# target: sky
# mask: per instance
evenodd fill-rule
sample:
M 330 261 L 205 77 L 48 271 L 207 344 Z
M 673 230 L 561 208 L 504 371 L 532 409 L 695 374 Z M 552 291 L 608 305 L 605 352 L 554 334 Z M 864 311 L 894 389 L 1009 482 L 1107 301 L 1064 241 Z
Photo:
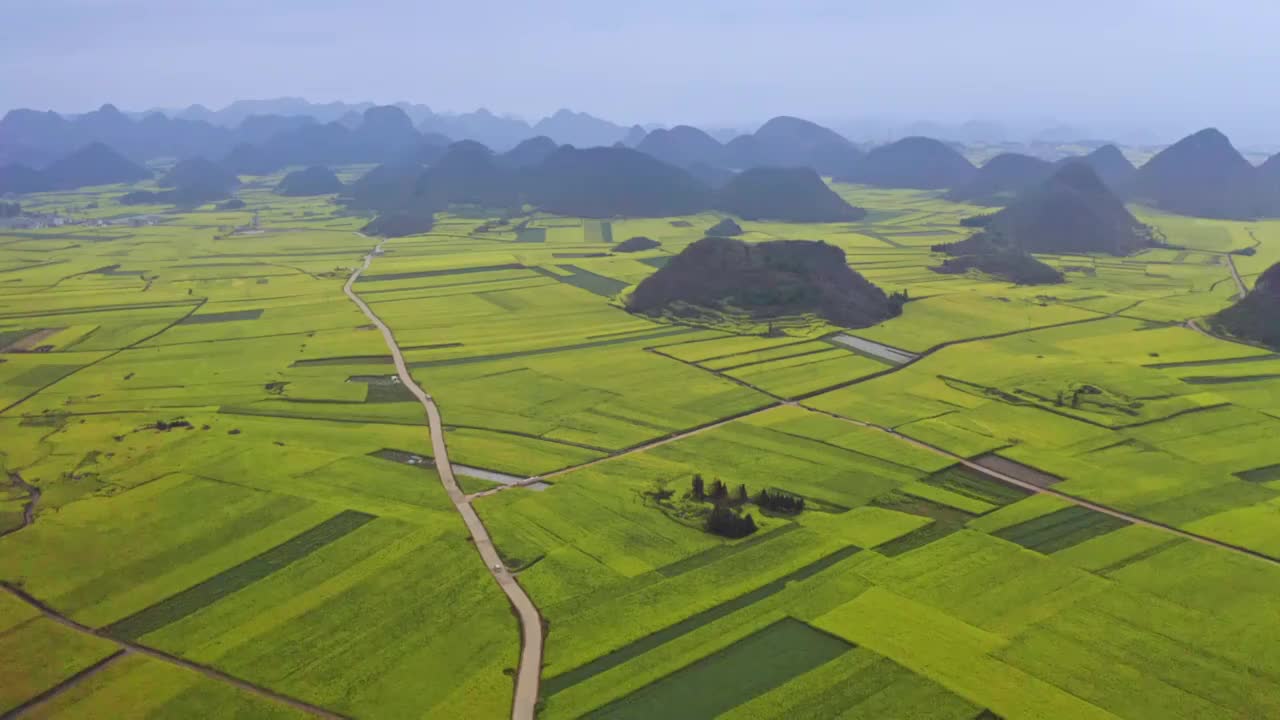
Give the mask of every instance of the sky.
M 236 99 L 299 96 L 315 101 L 411 101 L 442 111 L 467 111 L 482 107 L 535 119 L 564 106 L 625 124 L 655 122 L 744 127 L 781 113 L 829 122 L 865 118 L 952 123 L 978 119 L 1017 125 L 1070 124 L 1100 135 L 1140 129 L 1167 136 L 1214 125 L 1250 141 L 1280 143 L 1280 42 L 1280 4 L 1272 0 L 1075 0 L 1067 4 L 1020 0 L 653 0 L 619 3 L 602 0 L 94 0 L 4 0 L 0 31 L 0 112 L 19 106 L 79 113 L 110 102 L 127 111 L 201 104 L 217 109 Z

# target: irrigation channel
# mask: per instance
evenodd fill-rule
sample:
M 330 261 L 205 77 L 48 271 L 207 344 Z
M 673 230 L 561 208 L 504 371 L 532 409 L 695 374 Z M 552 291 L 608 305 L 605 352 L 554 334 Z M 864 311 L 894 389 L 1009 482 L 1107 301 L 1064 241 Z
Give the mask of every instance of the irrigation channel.
M 365 256 L 363 264 L 353 272 L 344 286 L 344 292 L 380 331 L 393 358 L 399 380 L 423 406 L 427 413 L 434 460 L 439 477 L 455 508 L 461 516 L 487 569 L 514 607 L 521 626 L 522 647 L 513 696 L 512 720 L 533 720 L 539 695 L 540 675 L 544 643 L 544 631 L 541 616 L 531 599 L 501 560 L 484 525 L 456 481 L 453 467 L 448 457 L 440 412 L 434 401 L 411 376 L 399 347 L 390 329 L 353 290 L 354 284 L 381 251 L 384 240 Z

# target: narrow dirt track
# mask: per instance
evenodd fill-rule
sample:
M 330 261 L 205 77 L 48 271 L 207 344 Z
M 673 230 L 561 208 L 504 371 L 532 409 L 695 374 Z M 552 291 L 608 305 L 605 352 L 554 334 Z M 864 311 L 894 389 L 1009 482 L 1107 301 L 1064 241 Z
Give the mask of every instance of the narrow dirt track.
M 1186 320 L 1185 327 L 1211 339 L 1220 339 L 1200 326 L 1195 320 Z
M 384 239 L 365 257 L 363 264 L 351 275 L 344 286 L 344 292 L 380 331 L 393 358 L 401 384 L 414 395 L 427 411 L 435 465 L 441 481 L 456 509 L 461 516 L 488 571 L 506 595 L 516 612 L 521 626 L 522 643 L 520 660 L 513 695 L 512 720 L 533 720 L 538 699 L 544 637 L 542 618 L 533 602 L 502 562 L 483 523 L 456 482 L 448 456 L 440 413 L 432 398 L 412 378 L 392 332 L 359 296 L 353 288 L 361 273 L 367 269 L 384 244 Z
M 1234 257 L 1230 254 L 1226 254 L 1227 263 L 1238 290 L 1238 299 L 1244 299 L 1249 292 L 1234 262 Z
M 178 666 L 232 686 L 266 699 L 327 720 L 348 720 L 345 716 L 312 704 L 271 690 L 230 675 L 210 667 L 192 662 L 166 652 L 110 636 L 78 622 L 58 612 L 26 592 L 7 582 L 0 582 L 0 587 L 15 597 L 40 611 L 45 617 L 75 631 L 109 640 L 124 649 L 172 665 Z M 41 701 L 47 701 L 73 686 L 83 675 L 73 677 L 42 697 Z
M 1231 343 L 1245 347 L 1261 350 L 1274 353 L 1272 349 L 1265 346 L 1237 338 L 1230 337 L 1217 334 L 1205 328 L 1197 320 L 1193 319 L 1185 322 L 1184 326 L 1204 336 L 1217 341 Z

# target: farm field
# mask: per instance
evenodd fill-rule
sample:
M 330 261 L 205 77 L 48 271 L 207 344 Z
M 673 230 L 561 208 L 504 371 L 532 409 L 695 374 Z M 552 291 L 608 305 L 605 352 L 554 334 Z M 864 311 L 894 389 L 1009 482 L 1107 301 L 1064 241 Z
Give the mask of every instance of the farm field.
M 342 290 L 378 243 L 329 198 L 280 198 L 269 177 L 249 179 L 241 211 L 148 209 L 156 224 L 80 225 L 0 235 L 0 661 L 6 666 L 0 709 L 27 717 L 510 717 L 521 648 L 520 625 L 454 506 L 458 501 L 478 514 L 498 554 L 546 621 L 538 718 L 1227 718 L 1280 716 L 1280 651 L 1267 632 L 1280 608 L 1280 357 L 1186 326 L 1230 303 L 1236 290 L 1224 253 L 1256 246 L 1235 261 L 1246 284 L 1280 255 L 1276 224 L 1195 220 L 1138 209 L 1183 250 L 1151 250 L 1129 257 L 1043 256 L 1069 277 L 1065 285 L 1024 288 L 978 275 L 938 275 L 929 245 L 966 236 L 960 220 L 983 210 L 928 193 L 836 185 L 836 192 L 870 211 L 864 221 L 823 225 L 741 221 L 745 240 L 821 239 L 845 249 L 850 265 L 882 288 L 910 294 L 902 316 L 856 331 L 800 319 L 765 337 L 628 315 L 615 300 L 720 219 L 717 215 L 597 221 L 533 214 L 495 230 L 482 210 L 440 214 L 433 232 L 385 241 L 351 287 L 392 333 L 408 373 L 439 405 L 449 460 L 476 472 L 453 499 L 437 476 L 425 410 L 401 379 L 384 337 Z M 704 531 L 687 498 L 696 475 L 752 498 L 761 491 L 805 500 L 803 512 L 750 508 L 756 533 L 733 541 Z M 116 202 L 124 187 L 36 195 L 23 205 L 107 221 L 141 212 Z M 612 254 L 613 244 L 640 234 L 662 243 L 650 251 Z M 837 332 L 897 350 L 887 358 L 832 339 Z M 239 232 L 257 212 L 261 228 Z

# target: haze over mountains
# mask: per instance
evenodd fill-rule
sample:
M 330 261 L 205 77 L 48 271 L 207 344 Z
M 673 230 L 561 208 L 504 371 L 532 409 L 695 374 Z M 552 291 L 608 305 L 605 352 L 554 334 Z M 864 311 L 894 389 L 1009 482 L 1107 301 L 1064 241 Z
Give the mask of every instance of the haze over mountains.
M 858 145 L 829 128 L 791 115 L 775 117 L 748 134 L 712 133 L 690 126 L 651 129 L 621 125 L 564 109 L 533 124 L 481 110 L 461 115 L 435 114 L 425 105 L 313 104 L 297 99 L 237 102 L 218 112 L 195 106 L 169 116 L 157 112 L 131 116 L 110 105 L 76 117 L 28 110 L 12 110 L 0 122 L 0 193 L 21 193 L 148 179 L 143 163 L 159 159 L 204 160 L 231 175 L 261 175 L 292 168 L 372 163 L 384 166 L 368 183 L 351 189 L 353 203 L 366 209 L 402 210 L 410 198 L 431 207 L 474 202 L 506 207 L 522 198 L 568 214 L 679 214 L 721 203 L 736 213 L 794 221 L 845 220 L 857 213 L 823 186 L 816 175 L 877 187 L 943 191 L 953 200 L 1000 206 L 1032 189 L 1064 163 L 1013 152 L 998 154 L 978 168 L 953 144 L 918 135 L 871 147 Z M 1101 144 L 1081 159 L 1115 195 L 1171 212 L 1217 218 L 1247 219 L 1280 215 L 1280 159 L 1255 167 L 1217 130 L 1207 129 L 1179 141 L 1136 169 L 1116 146 Z M 780 172 L 737 174 L 760 168 L 805 168 L 816 176 Z M 419 181 L 420 171 L 430 168 L 431 179 Z M 395 186 L 392 196 L 376 198 Z
M 1019 194 L 1008 206 L 994 214 L 972 218 L 982 229 L 965 240 L 933 246 L 932 250 L 951 256 L 935 271 L 952 274 L 975 270 L 1026 285 L 1058 283 L 1064 280 L 1062 272 L 1034 257 L 1031 253 L 1105 253 L 1113 255 L 1126 255 L 1157 244 L 1151 230 L 1132 215 L 1121 200 L 1099 177 L 1089 162 L 1079 159 L 1065 162 L 1045 179 Z
M 1005 205 L 1019 194 L 1039 184 L 1053 175 L 1057 168 L 1068 162 L 1082 162 L 1090 166 L 1102 182 L 1114 192 L 1123 195 L 1129 191 L 1136 169 L 1115 145 L 1107 144 L 1082 157 L 1068 157 L 1053 163 L 1043 159 L 1019 153 L 1002 153 L 990 159 L 977 170 L 968 182 L 953 187 L 945 196 L 949 200 L 986 205 Z
M 732 213 L 746 220 L 778 220 L 794 222 L 836 222 L 861 220 L 866 214 L 865 210 L 852 206 L 824 184 L 815 169 L 802 167 L 755 167 L 738 174 L 720 190 L 715 201 L 715 208 Z
M 126 114 L 110 103 L 92 112 L 65 116 L 52 111 L 17 109 L 9 111 L 0 122 L 0 164 L 19 163 L 37 166 L 93 141 L 104 142 L 127 156 L 142 160 L 163 156 L 183 157 L 194 154 L 221 155 L 240 143 L 261 143 L 284 131 L 296 131 L 305 126 L 324 128 L 331 125 L 368 134 L 397 134 L 403 138 L 405 129 L 454 140 L 472 139 L 502 151 L 528 138 L 543 135 L 561 144 L 584 146 L 611 145 L 624 139 L 629 129 L 587 114 L 563 109 L 532 124 L 511 116 L 499 116 L 484 109 L 462 114 L 434 114 L 426 106 L 403 103 L 382 107 L 369 103 L 338 103 L 314 104 L 298 98 L 238 101 L 217 112 L 197 105 L 178 111 L 152 111 Z M 335 130 L 312 130 L 311 139 L 318 140 L 337 134 Z
M 935 139 L 923 137 L 909 137 L 873 149 L 860 161 L 848 168 L 834 174 L 837 180 L 880 186 L 919 189 L 939 189 L 961 185 L 972 179 L 977 169 L 957 150 Z
M 994 245 L 1024 252 L 1069 253 L 1095 252 L 1116 255 L 1127 255 L 1152 244 L 1149 230 L 1130 213 L 1121 199 L 1104 184 L 1090 165 L 1081 161 L 1072 161 L 1065 164 L 1037 186 L 1021 194 L 1008 206 L 986 219 L 983 231 L 968 240 L 948 247 L 954 250 L 969 245 Z
M 1131 194 L 1141 201 L 1175 213 L 1222 219 L 1245 219 L 1266 215 L 1280 211 L 1280 199 L 1264 179 L 1264 173 L 1249 163 L 1232 145 L 1226 136 L 1215 129 L 1206 129 L 1183 139 L 1162 151 L 1137 170 Z

